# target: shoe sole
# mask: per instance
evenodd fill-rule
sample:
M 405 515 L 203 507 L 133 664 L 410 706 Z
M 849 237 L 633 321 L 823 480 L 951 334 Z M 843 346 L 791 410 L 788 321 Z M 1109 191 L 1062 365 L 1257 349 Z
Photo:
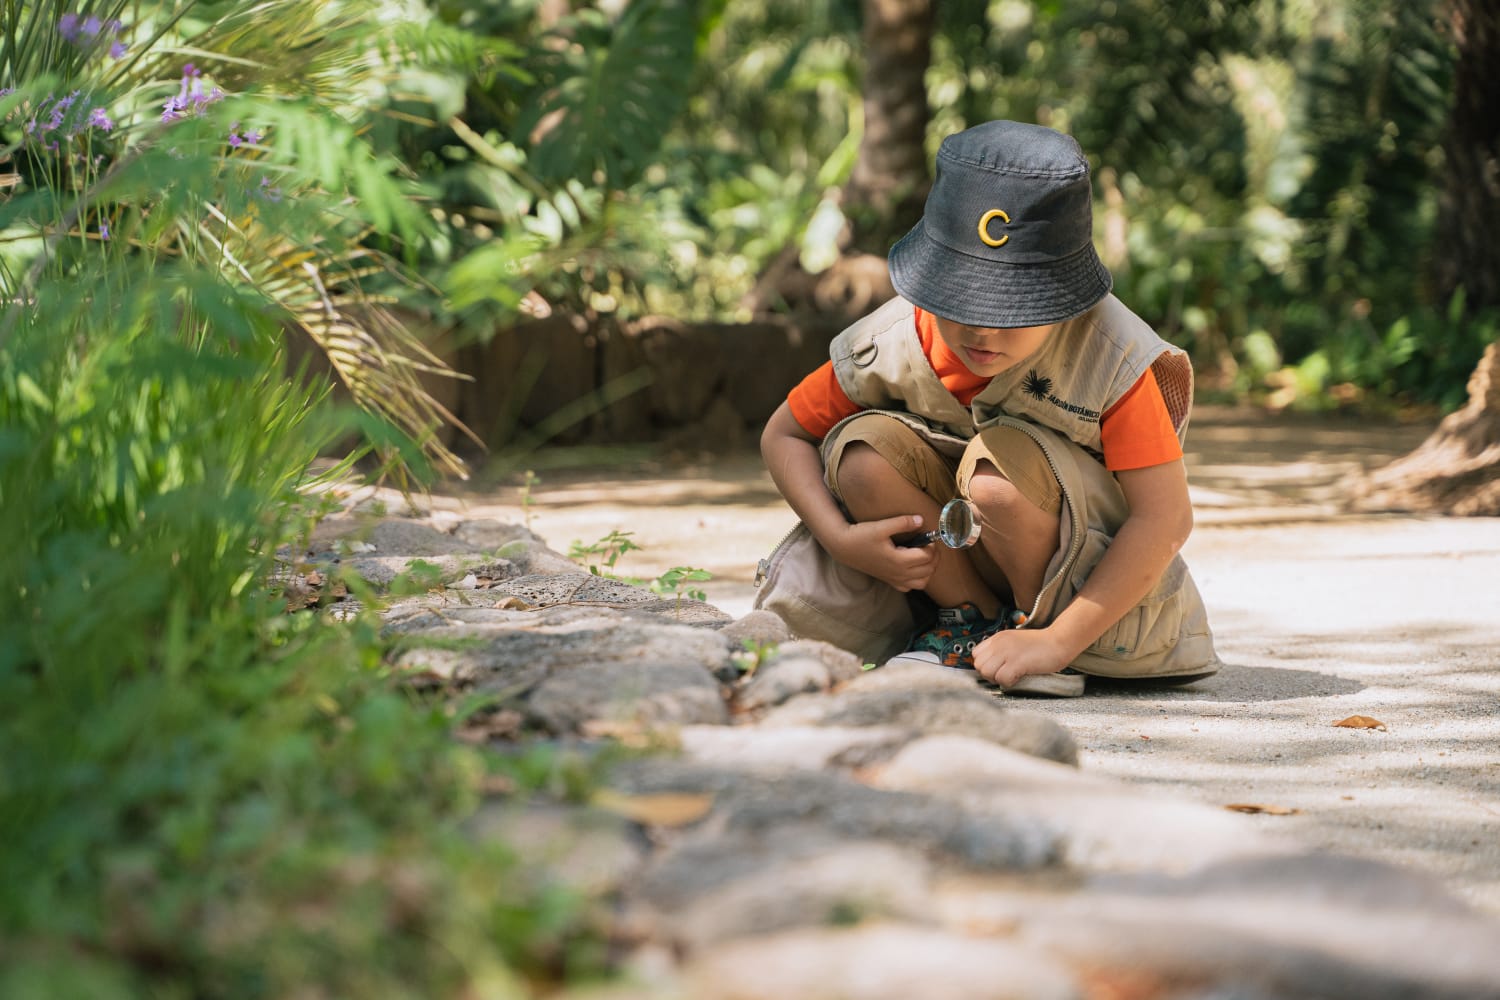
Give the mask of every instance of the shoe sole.
M 1085 694 L 1085 677 L 1081 674 L 1052 673 L 1027 675 L 1011 686 L 997 686 L 998 691 L 1006 695 L 1014 695 L 1061 698 L 1079 697 Z
M 899 663 L 907 663 L 920 664 L 928 666 L 943 666 L 941 659 L 935 653 L 916 651 L 909 651 L 897 655 L 886 661 L 885 665 L 891 665 Z

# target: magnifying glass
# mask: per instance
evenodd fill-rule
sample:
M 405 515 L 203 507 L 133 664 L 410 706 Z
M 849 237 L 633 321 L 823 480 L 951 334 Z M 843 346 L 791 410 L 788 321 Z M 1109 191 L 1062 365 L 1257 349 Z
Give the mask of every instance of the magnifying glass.
M 972 503 L 962 498 L 957 498 L 944 505 L 940 512 L 937 528 L 894 542 L 901 547 L 922 547 L 940 541 L 949 548 L 962 549 L 970 547 L 979 539 L 981 530 L 980 523 Z

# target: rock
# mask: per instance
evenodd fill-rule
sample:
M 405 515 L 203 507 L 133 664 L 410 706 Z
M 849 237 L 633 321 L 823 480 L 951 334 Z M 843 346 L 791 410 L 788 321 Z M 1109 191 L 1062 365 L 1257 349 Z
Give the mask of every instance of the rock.
M 896 923 L 879 923 L 851 928 L 816 928 L 739 940 L 692 961 L 684 971 L 685 995 L 704 1000 L 789 1000 L 793 998 L 837 998 L 845 1000 L 1082 1000 L 1084 993 L 1065 967 L 1045 954 L 1008 941 L 980 938 L 935 928 Z
M 763 725 L 895 726 L 929 734 L 948 733 L 971 735 L 1039 757 L 1070 764 L 1077 763 L 1077 745 L 1066 729 L 1048 717 L 1008 707 L 981 688 L 967 672 L 899 663 L 863 673 L 840 691 L 827 698 L 796 698 L 767 713 Z
M 559 605 L 604 607 L 645 612 L 678 624 L 717 625 L 731 621 L 730 616 L 706 603 L 685 597 L 665 597 L 647 588 L 611 578 L 580 572 L 576 568 L 566 573 L 527 574 L 499 582 L 488 590 L 487 595 L 496 602 L 510 598 L 528 608 L 542 609 Z
M 535 611 L 473 606 L 435 606 L 428 600 L 400 604 L 388 613 L 387 632 L 409 637 L 393 659 L 394 665 L 420 678 L 470 686 L 477 692 L 503 695 L 505 704 L 524 713 L 528 727 L 556 735 L 579 735 L 595 723 L 652 728 L 693 724 L 728 724 L 729 717 L 723 691 L 713 675 L 729 665 L 729 644 L 713 630 L 664 623 L 659 617 L 601 607 L 562 605 Z
M 383 556 L 396 556 L 429 558 L 434 556 L 479 554 L 482 550 L 436 528 L 420 522 L 396 519 L 385 519 L 376 523 L 362 539 L 375 547 L 375 552 Z
M 1154 874 L 1097 883 L 1083 891 L 1035 900 L 1009 899 L 1009 918 L 1020 923 L 1030 945 L 1111 975 L 1169 983 L 1214 983 L 1219 995 L 1314 1000 L 1330 996 L 1394 1000 L 1417 997 L 1444 1000 L 1500 998 L 1500 965 L 1495 922 L 1455 904 L 1434 880 L 1387 864 L 1329 855 L 1308 854 L 1297 857 L 1240 858 L 1175 879 Z
M 1188 871 L 1232 857 L 1285 850 L 1275 839 L 1247 830 L 1233 813 L 1190 802 L 1152 795 L 1114 781 L 1082 773 L 1075 768 L 1033 757 L 976 737 L 938 734 L 913 740 L 867 777 L 875 787 L 921 792 L 957 802 L 975 810 L 1002 810 L 1013 822 L 1054 835 L 1062 845 L 1062 861 L 1076 870 L 1094 872 L 1153 870 L 1171 872 Z
M 752 711 L 780 704 L 799 694 L 828 691 L 837 684 L 851 681 L 860 676 L 862 668 L 859 658 L 827 643 L 809 640 L 798 640 L 780 644 L 768 661 L 760 664 L 749 681 L 735 698 L 735 707 L 741 711 Z
M 406 555 L 383 556 L 371 554 L 346 558 L 343 565 L 371 585 L 380 588 L 387 588 L 399 577 L 409 574 L 414 578 L 418 576 L 425 580 L 430 577 L 435 585 L 461 579 L 467 571 L 472 558 L 468 556 L 447 555 L 410 557 Z
M 520 538 L 502 544 L 492 554 L 497 558 L 502 558 L 512 564 L 516 576 L 579 573 L 579 565 L 540 542 Z
M 913 731 L 892 727 L 781 727 L 772 729 L 756 726 L 715 727 L 693 726 L 679 730 L 678 738 L 684 757 L 708 765 L 772 771 L 792 769 L 823 770 L 832 767 L 852 769 L 890 758 L 902 746 L 919 735 Z
M 970 811 L 958 803 L 913 792 L 874 789 L 843 775 L 790 770 L 774 774 L 661 759 L 644 759 L 623 764 L 613 772 L 610 782 L 632 794 L 711 794 L 714 799 L 712 820 L 715 829 L 748 831 L 764 836 L 787 823 L 812 824 L 845 838 L 876 840 L 941 854 L 977 869 L 1017 870 L 1032 869 L 1052 863 L 1061 848 L 1054 833 L 1011 821 L 1003 812 Z
M 928 888 L 931 865 L 920 852 L 878 842 L 831 836 L 826 830 L 793 824 L 760 834 L 742 831 L 680 843 L 665 851 L 631 890 L 638 910 L 631 919 L 636 927 L 649 927 L 652 938 L 693 952 L 739 937 L 786 929 L 887 918 L 929 923 L 937 916 Z
M 792 634 L 780 617 L 772 612 L 761 609 L 756 609 L 720 628 L 720 633 L 735 646 L 748 649 L 758 646 L 774 645 L 791 641 Z
M 491 519 L 463 520 L 452 531 L 453 537 L 479 551 L 493 553 L 508 544 L 519 541 L 525 543 L 545 547 L 543 541 L 528 528 Z
M 555 803 L 495 801 L 485 803 L 466 823 L 467 832 L 478 841 L 508 846 L 524 845 L 531 874 L 592 898 L 617 891 L 645 863 L 646 845 L 630 823 L 611 813 L 596 809 L 562 806 Z
M 697 723 L 728 724 L 729 714 L 718 684 L 705 668 L 693 664 L 649 662 L 593 664 L 546 677 L 534 690 L 523 707 L 529 722 L 552 734 L 584 733 L 590 723 L 602 723 L 608 726 L 626 725 L 649 729 Z

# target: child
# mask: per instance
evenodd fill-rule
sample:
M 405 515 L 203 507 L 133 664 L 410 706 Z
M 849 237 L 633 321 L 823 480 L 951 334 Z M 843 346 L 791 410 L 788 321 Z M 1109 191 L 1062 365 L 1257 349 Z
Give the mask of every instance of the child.
M 944 139 L 923 218 L 889 253 L 890 273 L 899 296 L 845 330 L 830 345 L 831 360 L 800 383 L 767 422 L 761 448 L 772 478 L 803 522 L 765 564 L 756 605 L 778 612 L 797 635 L 834 642 L 876 663 L 892 658 L 970 669 L 1007 692 L 1069 696 L 1083 693 L 1083 675 L 1188 679 L 1210 675 L 1219 667 L 1202 601 L 1178 554 L 1193 525 L 1181 447 L 1193 395 L 1190 362 L 1110 294 L 1111 277 L 1093 250 L 1089 165 L 1074 139 L 1040 126 L 995 120 Z M 958 495 L 970 500 L 980 517 L 980 543 L 969 549 L 899 544 L 936 523 L 942 505 Z

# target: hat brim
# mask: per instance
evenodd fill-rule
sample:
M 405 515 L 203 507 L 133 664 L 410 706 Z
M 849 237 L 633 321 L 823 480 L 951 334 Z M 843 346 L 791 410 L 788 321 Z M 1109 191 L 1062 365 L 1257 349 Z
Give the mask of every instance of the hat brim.
M 1011 328 L 1047 325 L 1067 321 L 1089 310 L 1109 293 L 1113 279 L 1090 243 L 1072 255 L 1045 263 L 1008 264 L 977 258 L 951 249 L 928 236 L 921 221 L 891 249 L 888 260 L 891 282 L 901 296 L 928 313 L 962 324 L 988 328 Z

